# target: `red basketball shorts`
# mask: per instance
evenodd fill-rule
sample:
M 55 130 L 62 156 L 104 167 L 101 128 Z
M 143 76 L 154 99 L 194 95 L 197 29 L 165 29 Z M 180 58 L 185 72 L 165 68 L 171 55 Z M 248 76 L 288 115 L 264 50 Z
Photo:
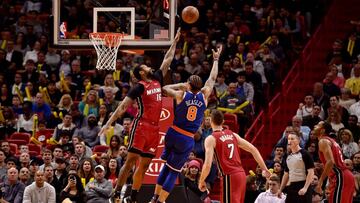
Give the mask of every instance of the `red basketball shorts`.
M 239 172 L 237 173 L 223 176 L 222 178 L 221 197 L 221 203 L 243 203 L 244 201 L 246 189 L 246 177 L 245 172 Z
M 330 194 L 329 203 L 351 203 L 353 199 L 353 195 L 355 187 L 355 182 L 353 174 L 348 170 L 341 170 L 335 167 L 333 169 L 335 173 L 335 175 L 329 178 L 330 184 L 329 188 L 330 190 Z
M 155 124 L 139 120 L 134 120 L 130 133 L 129 138 L 129 152 L 137 153 L 144 157 L 148 157 L 151 158 L 155 157 L 158 145 L 160 141 L 161 137 L 159 133 L 159 128 L 158 123 Z

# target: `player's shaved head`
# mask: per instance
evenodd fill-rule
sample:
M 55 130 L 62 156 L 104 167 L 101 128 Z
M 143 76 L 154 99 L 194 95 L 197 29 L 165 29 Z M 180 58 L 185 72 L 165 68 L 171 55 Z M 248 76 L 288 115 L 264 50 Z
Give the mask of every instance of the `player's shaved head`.
M 188 81 L 190 85 L 191 89 L 191 91 L 192 91 L 196 92 L 201 90 L 202 86 L 202 80 L 199 76 L 195 75 L 191 75 Z
M 216 125 L 218 126 L 222 125 L 224 120 L 224 116 L 222 112 L 217 110 L 213 110 L 211 113 L 211 122 Z

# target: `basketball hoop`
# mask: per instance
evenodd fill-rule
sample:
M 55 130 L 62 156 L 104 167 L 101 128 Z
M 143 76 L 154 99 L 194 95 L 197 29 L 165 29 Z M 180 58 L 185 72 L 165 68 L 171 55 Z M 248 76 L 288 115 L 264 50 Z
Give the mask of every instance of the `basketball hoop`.
M 101 32 L 99 33 L 90 33 L 89 37 L 91 41 L 95 48 L 98 57 L 96 67 L 99 70 L 116 70 L 116 61 L 118 49 L 125 34 L 121 33 L 107 33 Z

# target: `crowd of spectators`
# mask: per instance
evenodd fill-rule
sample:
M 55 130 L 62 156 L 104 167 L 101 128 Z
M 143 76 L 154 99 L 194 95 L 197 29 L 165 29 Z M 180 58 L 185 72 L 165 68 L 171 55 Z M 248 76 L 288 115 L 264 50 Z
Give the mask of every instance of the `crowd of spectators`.
M 0 174 L 3 199 L 9 202 L 61 202 L 66 199 L 78 202 L 100 201 L 109 198 L 115 185 L 118 172 L 126 159 L 128 138 L 132 119 L 137 113 L 136 104 L 129 108 L 125 116 L 114 124 L 108 135 L 100 136 L 96 135 L 125 96 L 134 82 L 131 71 L 138 63 L 145 63 L 153 68 L 153 59 L 146 54 L 142 56 L 124 53 L 120 53 L 116 62 L 116 71 L 112 72 L 94 70 L 96 62 L 96 52 L 72 50 L 57 50 L 50 46 L 50 26 L 47 18 L 51 12 L 53 1 L 27 0 L 7 0 L 0 3 L 1 36 L 0 43 L 0 101 L 1 105 L 0 120 Z M 213 94 L 209 101 L 209 108 L 221 107 L 226 111 L 235 110 L 240 127 L 239 134 L 243 136 L 255 113 L 260 111 L 277 88 L 283 74 L 315 26 L 311 23 L 321 14 L 320 10 L 315 10 L 320 3 L 311 1 L 272 1 L 268 0 L 238 1 L 199 0 L 199 1 L 178 1 L 179 10 L 188 5 L 195 5 L 200 13 L 200 18 L 195 25 L 184 25 L 181 40 L 178 44 L 169 76 L 164 80 L 168 83 L 185 82 L 191 74 L 197 74 L 205 81 L 209 74 L 211 66 L 211 50 L 219 43 L 223 44 L 223 53 L 220 60 L 219 73 Z M 204 201 L 209 201 L 207 194 L 201 193 L 196 187 L 204 155 L 203 141 L 211 132 L 209 117 L 205 117 L 202 127 L 195 136 L 196 145 L 189 161 L 184 167 L 184 183 L 190 188 Z M 81 26 L 86 22 L 86 15 L 78 15 L 88 10 L 89 1 L 63 1 L 62 11 L 68 14 L 72 19 L 69 31 L 84 31 Z M 338 103 L 327 102 L 319 88 L 314 90 L 313 101 L 325 101 L 319 111 L 324 114 L 323 120 L 333 113 L 330 109 L 339 109 Z M 248 191 L 253 195 L 259 188 L 265 189 L 265 182 L 257 171 L 254 176 L 249 176 Z M 32 135 L 31 144 L 14 144 L 11 140 L 16 132 L 26 132 Z M 282 153 L 286 153 L 286 146 L 281 154 L 278 149 L 272 164 L 275 174 L 281 174 L 283 163 Z M 338 58 L 339 44 L 335 44 L 331 66 L 337 66 L 338 76 L 341 72 L 347 77 L 345 68 L 339 69 L 343 61 Z M 346 108 L 339 117 L 345 118 L 342 122 L 350 131 L 357 130 L 355 117 L 350 115 L 346 118 Z M 144 1 L 129 1 L 146 14 L 151 9 L 149 4 Z M 215 164 L 207 181 L 210 189 L 214 189 L 217 176 Z M 350 87 L 350 94 L 360 93 L 354 87 L 355 79 L 344 82 L 345 87 Z M 280 178 L 274 177 L 269 180 L 270 191 L 275 190 Z M 118 6 L 125 2 L 109 1 L 99 1 L 105 6 Z M 331 97 L 341 92 L 332 85 L 327 85 L 325 89 L 331 91 Z M 100 146 L 107 146 L 108 150 L 102 154 L 95 151 Z M 35 152 L 31 149 L 33 145 L 41 146 L 41 152 Z M 236 109 L 247 100 L 250 104 L 240 110 Z M 349 143 L 346 148 L 349 154 L 354 155 Z M 359 68 L 354 68 L 353 74 L 358 78 Z M 308 121 L 314 123 L 312 115 L 317 113 L 310 113 Z M 341 131 L 340 125 L 335 119 L 333 123 Z M 350 107 L 349 103 L 335 97 L 340 104 L 345 102 Z M 293 122 L 293 129 L 302 124 Z M 341 79 L 332 75 L 340 84 Z M 316 85 L 323 87 L 327 82 Z M 90 33 L 77 33 L 82 36 Z M 304 107 L 305 114 L 310 110 Z M 304 140 L 305 147 L 309 140 Z
M 271 158 L 266 162 L 268 167 L 273 169 L 276 174 L 282 179 L 286 166 L 286 156 L 292 152 L 288 144 L 291 134 L 296 134 L 300 136 L 300 147 L 308 152 L 311 156 L 314 163 L 314 167 L 315 174 L 309 190 L 314 189 L 318 183 L 318 179 L 322 172 L 324 167 L 319 158 L 318 151 L 318 141 L 316 136 L 314 136 L 314 126 L 321 121 L 326 121 L 331 124 L 333 130 L 330 136 L 335 139 L 341 148 L 341 153 L 346 167 L 353 173 L 356 184 L 356 194 L 354 194 L 354 202 L 359 201 L 360 148 L 360 124 L 359 120 L 360 116 L 360 54 L 359 50 L 360 34 L 360 22 L 356 21 L 352 21 L 354 28 L 352 32 L 342 40 L 338 39 L 333 42 L 332 49 L 327 55 L 325 63 L 329 68 L 323 80 L 315 83 L 311 92 L 304 94 L 304 101 L 301 102 L 292 120 L 291 125 L 287 126 L 281 138 L 276 145 Z M 328 184 L 325 184 L 325 194 L 319 194 L 313 191 L 313 197 L 312 202 L 326 202 L 328 197 L 329 191 Z M 259 193 L 259 187 L 256 191 Z

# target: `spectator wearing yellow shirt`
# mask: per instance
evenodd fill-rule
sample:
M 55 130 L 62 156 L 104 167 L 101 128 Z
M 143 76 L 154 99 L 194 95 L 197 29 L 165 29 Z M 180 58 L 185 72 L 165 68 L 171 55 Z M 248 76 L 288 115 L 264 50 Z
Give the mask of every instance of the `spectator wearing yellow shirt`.
M 353 67 L 354 73 L 354 77 L 352 77 L 346 80 L 345 85 L 345 87 L 350 89 L 351 90 L 351 94 L 356 97 L 359 95 L 360 91 L 360 64 L 356 64 L 354 68 Z

